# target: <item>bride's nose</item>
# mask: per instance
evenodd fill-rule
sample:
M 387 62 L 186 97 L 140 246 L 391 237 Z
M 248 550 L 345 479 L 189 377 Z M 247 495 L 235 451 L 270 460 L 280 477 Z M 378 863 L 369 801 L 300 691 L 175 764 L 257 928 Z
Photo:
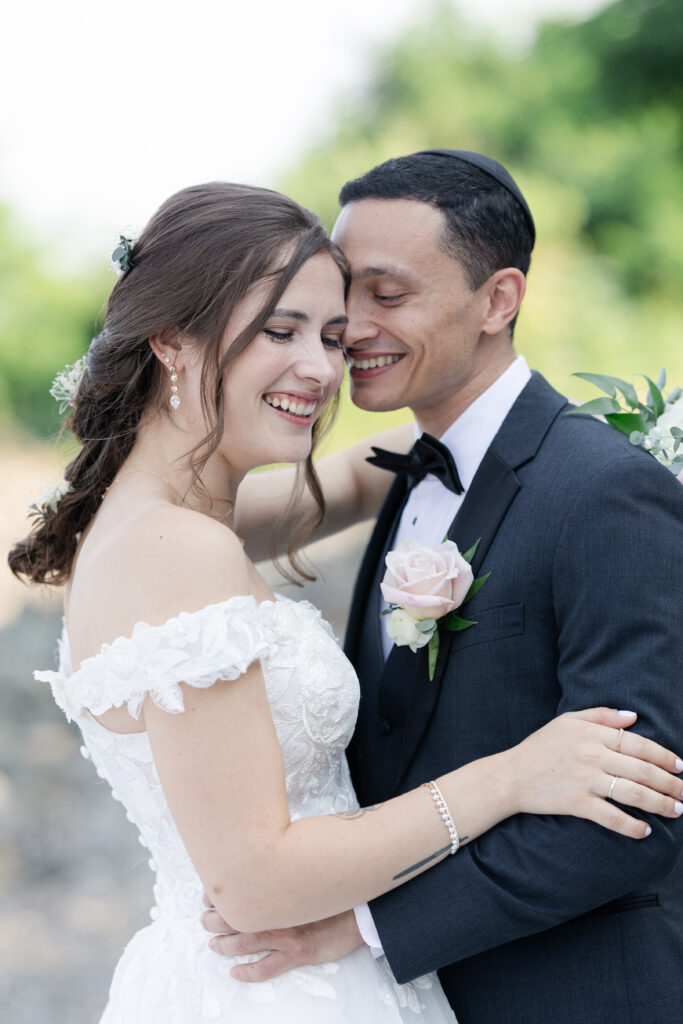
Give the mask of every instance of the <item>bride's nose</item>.
M 333 386 L 338 386 L 343 376 L 344 358 L 341 348 L 326 347 L 318 337 L 301 348 L 295 368 L 298 378 L 313 381 L 326 388 Z

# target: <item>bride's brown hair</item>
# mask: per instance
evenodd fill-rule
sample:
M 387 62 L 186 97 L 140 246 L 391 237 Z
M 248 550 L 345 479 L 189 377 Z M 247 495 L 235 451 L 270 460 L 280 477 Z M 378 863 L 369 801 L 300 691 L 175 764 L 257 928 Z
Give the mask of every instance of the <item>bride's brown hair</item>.
M 228 366 L 262 330 L 292 278 L 310 257 L 326 251 L 334 258 L 347 284 L 348 272 L 344 257 L 328 236 L 317 216 L 279 193 L 256 187 L 218 182 L 183 189 L 169 198 L 154 215 L 131 250 L 129 266 L 118 280 L 108 300 L 103 330 L 88 350 L 86 369 L 65 425 L 83 445 L 64 473 L 70 488 L 26 537 L 12 548 L 8 560 L 12 573 L 38 583 L 62 584 L 69 578 L 78 538 L 98 510 L 104 494 L 133 448 L 143 412 L 167 404 L 167 380 L 148 342 L 152 336 L 173 331 L 188 336 L 205 348 L 201 379 L 202 402 L 210 429 L 201 443 L 188 454 L 196 484 L 203 465 L 220 442 L 223 431 L 223 375 Z M 269 300 L 222 355 L 221 342 L 232 311 L 253 285 L 266 277 L 274 282 Z M 299 525 L 288 541 L 288 555 L 297 574 L 312 579 L 296 556 L 297 549 L 321 521 L 326 507 L 310 453 L 304 465 L 304 478 L 318 509 L 313 519 Z M 313 450 L 334 415 L 336 399 L 313 427 Z

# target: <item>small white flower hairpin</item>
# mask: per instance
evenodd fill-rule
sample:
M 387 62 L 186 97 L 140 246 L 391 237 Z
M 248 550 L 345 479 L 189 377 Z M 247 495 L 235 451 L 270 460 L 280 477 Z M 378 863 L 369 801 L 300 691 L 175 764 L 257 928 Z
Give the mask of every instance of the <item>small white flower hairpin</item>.
M 63 481 L 57 485 L 47 484 L 39 498 L 28 506 L 28 518 L 37 522 L 46 522 L 50 515 L 56 512 L 58 504 L 62 498 L 73 490 L 71 483 Z
M 58 402 L 59 412 L 63 415 L 70 408 L 74 406 L 76 395 L 86 369 L 87 356 L 83 355 L 72 365 L 68 365 L 55 376 L 49 391 L 50 395 Z

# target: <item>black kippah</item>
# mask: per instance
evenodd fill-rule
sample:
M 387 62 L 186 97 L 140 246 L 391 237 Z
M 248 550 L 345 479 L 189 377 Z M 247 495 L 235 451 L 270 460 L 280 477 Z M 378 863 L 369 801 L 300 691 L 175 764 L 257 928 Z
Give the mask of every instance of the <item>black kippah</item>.
M 500 163 L 485 155 L 470 151 L 443 149 L 434 149 L 417 152 L 414 156 L 431 155 L 457 159 L 475 166 L 493 178 L 509 192 L 517 201 L 525 214 L 532 237 L 532 248 L 535 241 L 535 225 L 529 208 L 518 186 L 510 174 Z

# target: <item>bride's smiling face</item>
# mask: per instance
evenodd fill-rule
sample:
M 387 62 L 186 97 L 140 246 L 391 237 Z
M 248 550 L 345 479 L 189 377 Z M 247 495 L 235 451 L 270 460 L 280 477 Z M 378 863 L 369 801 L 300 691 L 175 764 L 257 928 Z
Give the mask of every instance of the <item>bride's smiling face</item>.
M 311 450 L 313 426 L 329 400 L 339 388 L 344 374 L 344 357 L 341 339 L 347 320 L 345 313 L 344 283 L 340 269 L 328 253 L 323 252 L 310 258 L 294 276 L 262 330 L 228 366 L 223 379 L 224 407 L 224 432 L 218 450 L 232 467 L 243 473 L 262 464 L 303 461 Z M 224 331 L 223 352 L 252 321 L 267 302 L 273 283 L 267 280 L 257 283 L 236 307 Z

